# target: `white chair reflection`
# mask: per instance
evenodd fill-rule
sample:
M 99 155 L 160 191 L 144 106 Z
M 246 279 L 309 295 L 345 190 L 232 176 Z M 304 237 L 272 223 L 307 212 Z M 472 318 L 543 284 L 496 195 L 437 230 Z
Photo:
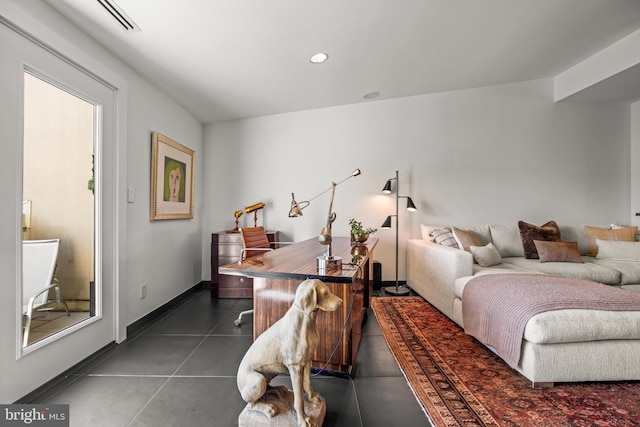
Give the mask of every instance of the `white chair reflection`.
M 54 277 L 60 239 L 51 239 L 49 240 L 24 240 L 22 256 L 23 276 L 22 284 L 24 325 L 23 342 L 23 347 L 27 347 L 32 318 L 34 310 L 42 311 L 51 310 L 62 304 L 68 316 L 70 315 L 66 301 L 61 299 L 59 285 Z M 53 288 L 55 292 L 55 300 L 49 300 L 49 292 Z

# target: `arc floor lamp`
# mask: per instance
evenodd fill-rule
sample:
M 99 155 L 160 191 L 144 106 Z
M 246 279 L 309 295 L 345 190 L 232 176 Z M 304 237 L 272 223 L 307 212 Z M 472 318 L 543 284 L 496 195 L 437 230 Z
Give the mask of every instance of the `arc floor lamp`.
M 399 174 L 396 170 L 396 177 L 388 179 L 382 191 L 385 194 L 392 194 L 392 181 L 396 180 L 396 209 L 394 215 L 389 215 L 380 227 L 390 229 L 392 224 L 392 217 L 396 217 L 395 226 L 395 286 L 385 287 L 385 292 L 392 295 L 406 295 L 410 292 L 408 288 L 399 286 L 398 274 L 399 252 L 399 247 L 398 243 L 399 237 L 399 199 L 403 198 L 407 199 L 406 210 L 413 212 L 418 211 L 410 196 L 403 196 L 399 195 Z

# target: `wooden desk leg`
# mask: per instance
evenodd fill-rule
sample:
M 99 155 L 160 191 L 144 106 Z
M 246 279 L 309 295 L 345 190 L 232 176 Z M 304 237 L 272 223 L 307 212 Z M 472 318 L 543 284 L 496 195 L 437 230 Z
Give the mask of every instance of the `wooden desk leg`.
M 365 309 L 370 308 L 370 302 L 372 291 L 372 285 L 370 281 L 370 270 L 371 266 L 370 259 L 372 258 L 368 258 L 364 266 L 362 266 L 362 272 L 363 278 L 362 276 L 363 286 L 363 305 Z M 366 322 L 366 314 L 364 319 Z

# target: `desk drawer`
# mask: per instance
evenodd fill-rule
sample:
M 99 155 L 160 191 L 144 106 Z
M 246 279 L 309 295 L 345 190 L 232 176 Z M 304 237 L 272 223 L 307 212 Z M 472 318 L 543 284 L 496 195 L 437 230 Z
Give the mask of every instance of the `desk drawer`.
M 236 258 L 230 262 L 235 261 L 239 259 L 243 248 L 243 244 L 231 243 L 220 243 L 218 247 L 218 257 L 233 257 Z M 225 265 L 222 262 L 221 265 Z
M 218 292 L 218 298 L 253 298 L 253 280 L 244 276 L 220 275 L 219 277 Z

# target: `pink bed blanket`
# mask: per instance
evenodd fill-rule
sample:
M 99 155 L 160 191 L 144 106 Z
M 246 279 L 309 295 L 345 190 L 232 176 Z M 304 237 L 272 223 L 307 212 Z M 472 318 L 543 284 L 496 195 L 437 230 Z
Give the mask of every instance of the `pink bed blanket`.
M 484 344 L 493 347 L 509 366 L 516 368 L 520 359 L 521 346 L 525 327 L 530 318 L 537 314 L 547 311 L 566 309 L 587 309 L 617 311 L 640 311 L 640 293 L 594 282 L 548 275 L 526 274 L 496 274 L 481 276 L 471 279 L 463 289 L 462 308 L 465 332 L 474 337 Z

